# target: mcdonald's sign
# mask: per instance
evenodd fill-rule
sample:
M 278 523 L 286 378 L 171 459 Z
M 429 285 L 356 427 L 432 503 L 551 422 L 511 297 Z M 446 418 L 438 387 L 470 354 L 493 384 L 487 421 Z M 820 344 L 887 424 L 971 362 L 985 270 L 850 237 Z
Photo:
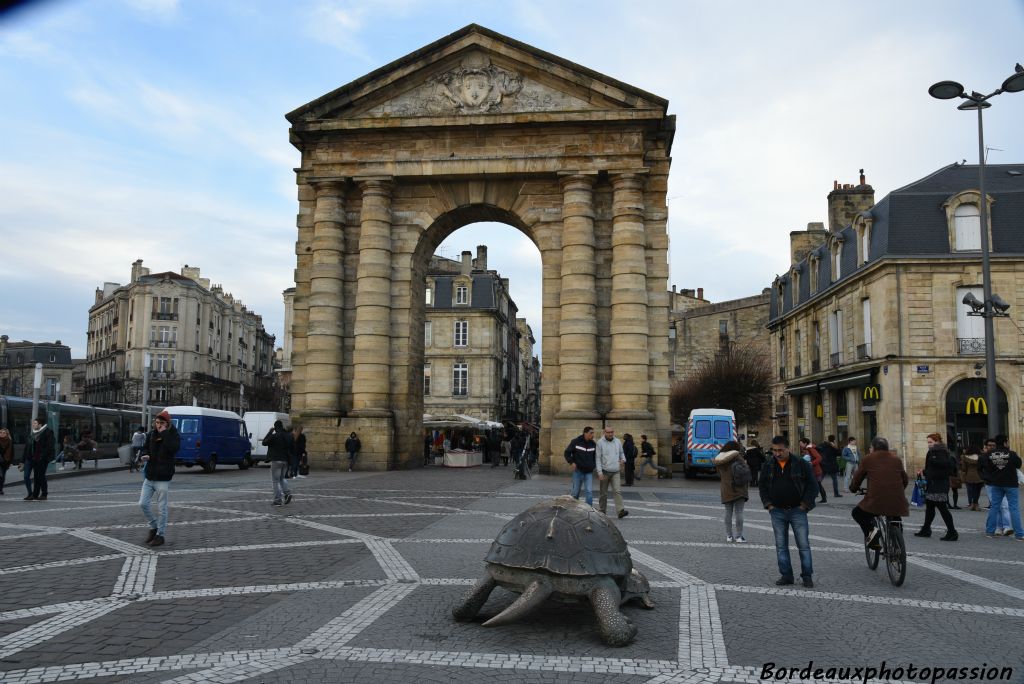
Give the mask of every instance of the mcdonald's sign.
M 868 385 L 863 388 L 862 396 L 863 404 L 866 405 L 872 405 L 879 401 L 881 397 L 881 392 L 880 385 L 876 384 L 874 385 Z
M 975 413 L 987 415 L 988 411 L 987 403 L 985 397 L 969 397 L 966 403 L 966 414 L 970 415 Z

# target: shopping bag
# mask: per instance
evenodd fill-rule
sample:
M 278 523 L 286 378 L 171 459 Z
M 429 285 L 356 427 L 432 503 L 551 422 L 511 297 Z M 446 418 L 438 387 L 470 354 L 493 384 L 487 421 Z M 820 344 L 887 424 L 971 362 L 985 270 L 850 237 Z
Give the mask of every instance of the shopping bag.
M 911 499 L 911 503 L 915 506 L 919 507 L 924 505 L 924 498 L 923 493 L 919 484 L 915 483 Z

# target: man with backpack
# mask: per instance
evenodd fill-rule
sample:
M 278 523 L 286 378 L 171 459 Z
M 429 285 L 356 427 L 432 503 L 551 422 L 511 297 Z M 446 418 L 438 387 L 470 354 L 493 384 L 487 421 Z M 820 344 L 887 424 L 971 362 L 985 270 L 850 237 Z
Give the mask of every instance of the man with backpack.
M 652 444 L 648 440 L 648 436 L 642 433 L 640 446 L 641 458 L 641 463 L 636 473 L 636 480 L 641 480 L 646 467 L 654 468 L 658 477 L 670 477 L 669 469 L 654 462 L 654 458 L 656 454 Z
M 764 466 L 759 476 L 759 492 L 762 503 L 769 512 L 773 527 L 780 578 L 776 581 L 776 585 L 790 585 L 795 583 L 788 544 L 789 531 L 791 527 L 799 552 L 803 586 L 809 588 L 814 586 L 812 578 L 813 572 L 807 513 L 814 508 L 818 487 L 811 464 L 790 453 L 788 440 L 782 436 L 775 436 L 772 441 L 772 457 Z
M 747 463 L 741 446 L 736 441 L 728 441 L 712 461 L 720 477 L 721 502 L 725 505 L 725 523 L 727 534 L 726 542 L 747 543 L 743 533 L 743 509 L 749 498 L 749 486 L 751 482 L 751 471 Z M 733 521 L 735 515 L 735 535 L 733 531 Z
M 272 503 L 275 507 L 289 504 L 292 499 L 290 488 L 285 477 L 291 456 L 294 450 L 294 444 L 291 433 L 285 429 L 281 420 L 277 420 L 272 428 L 262 441 L 263 445 L 268 447 L 268 457 L 271 462 L 271 472 L 274 497 Z

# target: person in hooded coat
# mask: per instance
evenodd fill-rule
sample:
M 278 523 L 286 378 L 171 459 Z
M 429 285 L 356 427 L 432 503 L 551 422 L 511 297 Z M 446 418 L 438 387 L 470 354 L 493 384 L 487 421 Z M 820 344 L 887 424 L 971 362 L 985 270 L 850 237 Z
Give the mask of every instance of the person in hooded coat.
M 743 512 L 745 504 L 749 499 L 749 483 L 739 483 L 734 481 L 733 472 L 733 462 L 737 459 L 745 459 L 745 454 L 741 446 L 736 441 L 730 441 L 723 445 L 721 452 L 713 458 L 713 463 L 720 477 L 720 485 L 721 501 L 725 507 L 725 523 L 727 535 L 726 542 L 747 543 L 743 533 Z M 735 534 L 733 528 L 733 522 L 735 518 Z

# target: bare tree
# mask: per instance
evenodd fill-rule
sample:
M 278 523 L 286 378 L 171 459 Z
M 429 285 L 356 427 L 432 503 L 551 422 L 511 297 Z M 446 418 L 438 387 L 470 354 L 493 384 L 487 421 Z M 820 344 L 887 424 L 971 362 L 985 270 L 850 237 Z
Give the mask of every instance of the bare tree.
M 698 408 L 720 408 L 733 410 L 739 424 L 755 424 L 766 418 L 769 411 L 771 382 L 770 361 L 762 350 L 749 346 L 734 346 L 698 363 L 694 372 L 687 377 L 674 383 L 670 395 L 670 410 L 674 422 L 685 424 L 691 410 Z

